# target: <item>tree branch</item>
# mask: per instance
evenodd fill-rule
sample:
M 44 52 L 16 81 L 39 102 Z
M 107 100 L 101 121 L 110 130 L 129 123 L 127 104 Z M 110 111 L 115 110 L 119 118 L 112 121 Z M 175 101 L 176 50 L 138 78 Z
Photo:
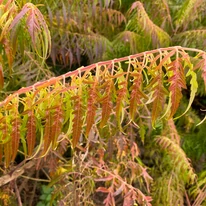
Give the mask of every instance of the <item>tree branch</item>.
M 22 166 L 20 168 L 19 164 L 15 169 L 14 171 L 10 172 L 10 173 L 5 175 L 1 177 L 0 178 L 0 187 L 8 183 L 22 175 L 25 171 L 29 169 L 35 165 L 35 161 L 33 160 L 31 161 L 30 161 L 26 163 Z

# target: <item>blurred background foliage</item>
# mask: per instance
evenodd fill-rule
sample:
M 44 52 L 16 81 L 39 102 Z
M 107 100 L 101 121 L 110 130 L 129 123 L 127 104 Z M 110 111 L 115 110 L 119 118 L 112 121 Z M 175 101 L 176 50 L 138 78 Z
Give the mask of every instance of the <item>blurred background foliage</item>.
M 206 4 L 205 0 L 159 0 L 155 1 L 147 0 L 137 1 L 127 0 L 63 0 L 56 2 L 49 0 L 33 0 L 27 1 L 23 0 L 16 1 L 20 9 L 25 3 L 30 2 L 37 6 L 44 16 L 50 31 L 51 37 L 51 53 L 46 65 L 39 65 L 28 52 L 21 52 L 28 47 L 25 42 L 29 42 L 28 36 L 25 32 L 19 35 L 19 47 L 20 51 L 15 54 L 17 60 L 14 65 L 14 71 L 20 60 L 19 54 L 23 53 L 27 60 L 24 60 L 24 66 L 15 75 L 21 74 L 22 79 L 18 80 L 19 84 L 24 82 L 28 85 L 34 83 L 30 80 L 44 79 L 45 74 L 48 78 L 52 74 L 48 71 L 49 67 L 56 75 L 62 74 L 70 70 L 73 70 L 80 66 L 84 66 L 96 62 L 119 57 L 126 56 L 148 50 L 177 45 L 197 48 L 205 50 L 206 46 L 206 22 L 205 18 L 206 12 L 205 10 Z M 24 78 L 22 74 L 26 74 Z M 23 70 L 27 68 L 25 72 Z
M 75 69 L 77 65 L 87 65 L 99 61 L 125 56 L 152 49 L 163 47 L 178 45 L 197 48 L 205 50 L 206 44 L 205 39 L 206 31 L 205 8 L 206 4 L 205 0 L 187 0 L 183 1 L 167 0 L 159 0 L 155 1 L 147 0 L 137 1 L 115 0 L 89 0 L 63 1 L 55 2 L 54 1 L 31 1 L 35 4 L 44 4 L 38 8 L 42 11 L 47 21 L 52 37 L 52 50 L 49 64 L 57 66 L 56 72 L 62 73 L 74 66 Z

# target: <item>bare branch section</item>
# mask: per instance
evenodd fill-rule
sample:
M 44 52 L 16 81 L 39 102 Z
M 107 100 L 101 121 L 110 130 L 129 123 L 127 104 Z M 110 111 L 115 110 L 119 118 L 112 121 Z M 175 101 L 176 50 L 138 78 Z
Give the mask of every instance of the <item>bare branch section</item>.
M 16 179 L 26 172 L 26 170 L 30 169 L 31 168 L 35 165 L 35 160 L 32 160 L 26 163 L 22 166 L 21 167 L 22 163 L 19 163 L 21 164 L 17 166 L 16 169 L 8 174 L 4 175 L 5 176 L 0 177 L 0 187 Z

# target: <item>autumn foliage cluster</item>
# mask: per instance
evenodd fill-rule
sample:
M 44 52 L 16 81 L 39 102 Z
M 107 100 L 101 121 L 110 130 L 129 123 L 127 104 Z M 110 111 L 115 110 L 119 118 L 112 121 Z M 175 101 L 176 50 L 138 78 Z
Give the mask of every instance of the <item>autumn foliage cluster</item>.
M 122 205 L 126 206 L 139 205 L 204 205 L 206 196 L 205 153 L 206 143 L 202 136 L 205 126 L 204 105 L 198 101 L 197 95 L 205 96 L 206 80 L 206 53 L 203 48 L 191 48 L 184 46 L 170 46 L 172 41 L 181 43 L 179 38 L 185 36 L 186 18 L 195 5 L 202 12 L 202 1 L 188 0 L 182 6 L 185 13 L 178 12 L 174 25 L 172 21 L 172 8 L 170 14 L 168 1 L 164 1 L 164 6 L 160 13 L 166 15 L 170 25 L 168 29 L 161 18 L 146 12 L 147 1 L 137 1 L 132 4 L 121 1 L 101 1 L 96 4 L 89 1 L 62 2 L 57 5 L 46 1 L 48 15 L 45 14 L 45 7 L 39 8 L 34 3 L 27 3 L 11 1 L 0 1 L 0 35 L 0 84 L 2 91 L 0 106 L 0 159 L 1 163 L 0 180 L 0 200 L 3 205 L 35 205 L 103 205 L 107 206 Z M 126 14 L 113 8 L 120 8 L 122 3 L 128 10 Z M 161 20 L 161 26 L 152 21 L 149 15 Z M 119 32 L 114 40 L 108 35 L 111 31 Z M 82 14 L 78 13 L 81 5 L 85 5 Z M 91 64 L 77 68 L 84 61 Z M 102 30 L 102 24 L 108 24 L 107 29 Z M 56 11 L 61 7 L 62 15 Z M 95 15 L 101 10 L 102 16 Z M 125 23 L 125 31 L 120 31 Z M 17 198 L 11 198 L 14 192 Z M 197 148 L 198 153 L 192 151 Z M 93 19 L 91 25 L 89 19 Z M 175 34 L 171 39 L 171 33 Z

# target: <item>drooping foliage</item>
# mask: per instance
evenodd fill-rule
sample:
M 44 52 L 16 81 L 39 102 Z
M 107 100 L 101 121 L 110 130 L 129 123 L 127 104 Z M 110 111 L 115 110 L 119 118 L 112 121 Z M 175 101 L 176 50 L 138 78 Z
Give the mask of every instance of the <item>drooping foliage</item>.
M 129 126 L 127 125 L 133 125 L 138 128 L 142 124 L 150 125 L 154 128 L 158 127 L 159 121 L 173 118 L 179 107 L 182 97 L 182 92 L 187 88 L 186 83 L 189 79 L 190 97 L 188 105 L 184 113 L 190 108 L 197 90 L 198 83 L 195 75 L 200 72 L 205 80 L 205 52 L 200 50 L 180 47 L 169 47 L 145 52 L 130 56 L 90 65 L 51 79 L 43 82 L 39 82 L 27 88 L 22 88 L 6 98 L 5 100 L 0 103 L 1 112 L 0 125 L 1 148 L 0 155 L 6 166 L 9 167 L 10 163 L 14 161 L 16 155 L 19 150 L 23 153 L 26 159 L 37 157 L 40 158 L 48 155 L 50 151 L 56 150 L 65 138 L 70 142 L 69 144 L 73 150 L 83 148 L 79 145 L 87 144 L 87 149 L 91 148 L 88 144 L 96 143 L 94 141 L 111 141 L 112 136 L 118 135 L 120 137 L 115 140 L 118 150 L 117 156 L 119 159 L 124 158 L 127 146 L 127 140 L 124 136 Z M 102 177 L 104 169 L 97 164 L 90 167 L 100 167 L 99 175 L 96 181 L 114 181 L 108 190 L 104 187 L 100 187 L 97 191 L 109 194 L 105 200 L 105 205 L 113 202 L 115 193 L 122 193 L 129 197 L 123 201 L 131 201 L 133 197 L 140 204 L 146 203 L 150 205 L 151 198 L 145 197 L 142 192 L 129 186 L 115 173 L 112 177 L 107 170 L 106 172 L 110 177 Z M 180 170 L 188 176 L 183 185 L 194 183 L 194 173 L 192 168 L 183 151 L 180 148 L 174 161 L 179 161 Z M 176 155 L 178 144 L 174 138 L 159 136 L 156 140 L 161 147 L 169 151 L 171 155 Z M 131 145 L 132 159 L 138 154 L 138 147 L 134 141 Z M 148 191 L 150 179 L 147 173 L 142 173 L 142 177 L 145 179 Z M 151 113 L 151 119 L 141 115 L 146 113 Z M 176 131 L 170 122 L 171 134 Z M 196 52 L 196 56 L 190 56 L 188 52 Z M 100 162 L 104 161 L 101 156 L 99 153 Z M 141 133 L 147 132 L 143 127 Z M 120 192 L 117 185 L 122 188 Z M 140 167 L 140 164 L 134 167 Z
M 18 205 L 26 204 L 30 205 L 38 203 L 38 196 L 41 186 L 38 181 L 49 182 L 49 193 L 43 189 L 40 199 L 44 204 L 75 205 L 194 205 L 204 205 L 206 196 L 205 161 L 205 118 L 204 103 L 206 75 L 205 35 L 205 0 L 176 1 L 160 0 L 153 1 L 149 0 L 136 1 L 126 0 L 99 0 L 55 1 L 33 0 L 29 2 L 12 1 L 1 1 L 1 45 L 0 86 L 4 88 L 0 104 L 0 176 L 0 205 L 14 205 L 9 198 L 15 192 Z M 87 67 L 82 67 L 72 72 L 66 71 L 76 68 L 77 64 L 82 65 L 98 62 Z M 55 74 L 64 74 L 51 79 L 52 72 L 47 69 L 50 65 Z M 7 91 L 21 89 L 8 96 Z M 180 45 L 184 47 L 167 47 L 171 45 Z M 203 98 L 195 98 L 198 93 Z M 99 62 L 106 59 L 114 59 L 104 62 Z M 45 78 L 49 80 L 39 82 Z M 198 49 L 184 48 L 193 47 Z
M 2 90 L 4 83 L 4 77 L 6 78 L 5 85 L 5 89 L 9 90 L 18 89 L 24 85 L 29 85 L 36 82 L 37 80 L 52 76 L 50 71 L 47 71 L 45 62 L 50 52 L 51 46 L 51 41 L 50 32 L 46 23 L 45 19 L 43 15 L 35 5 L 31 3 L 27 3 L 21 7 L 19 4 L 12 0 L 8 1 L 0 1 L 0 12 L 1 10 L 0 19 L 0 25 L 1 29 L 0 34 L 0 52 L 1 50 L 0 59 L 0 86 Z M 17 84 L 12 85 L 10 79 Z
M 35 3 L 43 3 L 45 7 L 40 8 L 45 14 L 48 25 L 51 32 L 52 40 L 52 45 L 51 60 L 54 65 L 65 70 L 65 67 L 74 67 L 78 64 L 90 64 L 102 60 L 115 58 L 137 53 L 148 50 L 175 45 L 205 49 L 205 43 L 202 37 L 204 37 L 206 23 L 205 20 L 205 1 L 201 0 L 175 1 L 162 0 L 154 1 L 149 0 L 133 1 L 63 1 L 56 3 L 52 1 L 31 1 Z

